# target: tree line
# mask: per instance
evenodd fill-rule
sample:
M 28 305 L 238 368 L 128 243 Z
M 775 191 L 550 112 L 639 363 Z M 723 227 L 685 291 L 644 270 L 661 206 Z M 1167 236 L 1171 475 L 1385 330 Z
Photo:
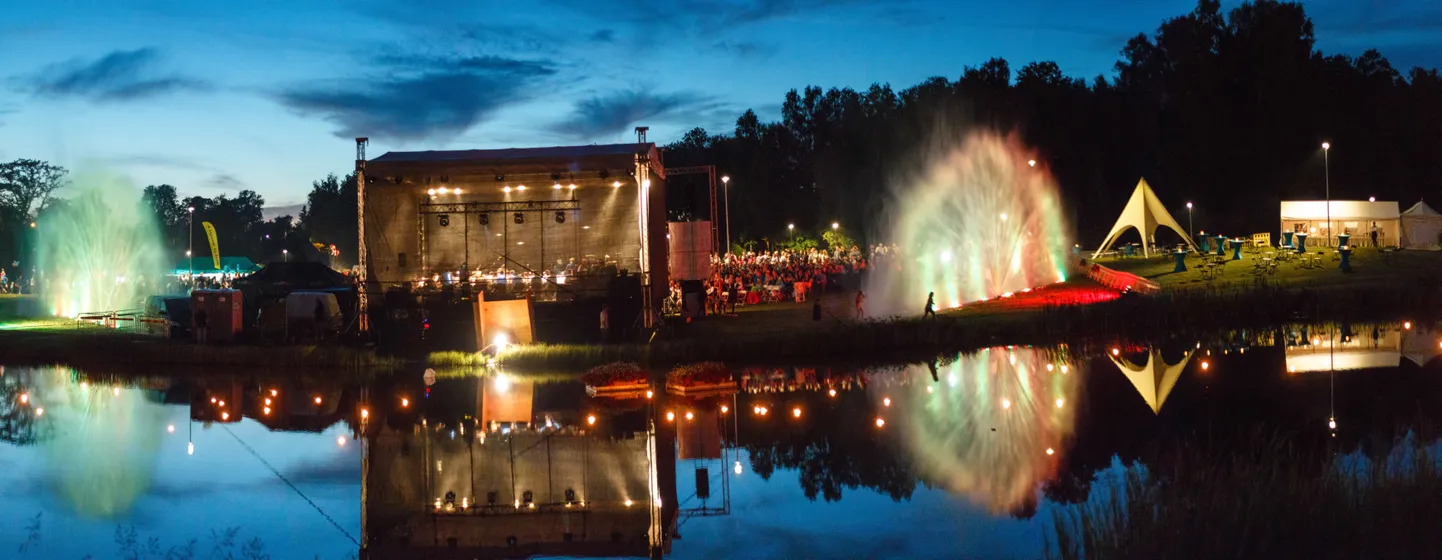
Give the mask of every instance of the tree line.
M 1039 152 L 1038 162 L 1056 178 L 1070 222 L 1083 246 L 1101 242 L 1139 179 L 1145 177 L 1179 221 L 1187 221 L 1185 203 L 1193 201 L 1196 229 L 1239 235 L 1276 229 L 1281 199 L 1323 199 L 1327 180 L 1321 144 L 1329 141 L 1331 198 L 1397 200 L 1404 208 L 1442 187 L 1442 85 L 1437 68 L 1396 69 L 1379 51 L 1369 50 L 1357 57 L 1316 51 L 1313 24 L 1299 3 L 1253 0 L 1223 14 L 1218 0 L 1200 0 L 1192 12 L 1163 21 L 1153 34 L 1136 34 L 1121 48 L 1114 75 L 1085 79 L 1065 75 L 1054 61 L 1031 62 L 1014 71 L 1008 61 L 997 57 L 965 69 L 954 79 L 939 75 L 897 92 L 887 83 L 865 89 L 808 87 L 786 93 L 778 122 L 762 122 L 753 110 L 740 115 L 732 132 L 718 135 L 696 127 L 665 149 L 667 166 L 713 164 L 729 175 L 732 239 L 787 239 L 787 223 L 807 232 L 825 231 L 834 220 L 866 241 L 887 241 L 869 226 L 879 223 L 893 196 L 886 183 L 898 167 L 925 164 L 917 157 L 932 141 L 952 141 L 978 126 L 1016 135 Z M 673 185 L 672 215 L 705 217 L 704 185 Z
M 355 204 L 355 181 L 352 175 L 341 178 L 332 174 L 315 182 L 298 217 L 280 216 L 266 221 L 263 215 L 266 200 L 253 190 L 242 190 L 234 195 L 182 197 L 175 186 L 165 184 L 145 186 L 141 193 L 142 205 L 153 213 L 162 249 L 179 264 L 193 245 L 196 257 L 210 256 L 209 245 L 202 223 L 210 221 L 215 228 L 222 257 L 241 256 L 260 264 L 284 258 L 295 260 L 318 259 L 341 268 L 354 263 L 357 247 L 357 230 Z M 69 170 L 41 160 L 21 159 L 0 164 L 0 268 L 17 267 L 13 274 L 26 274 L 30 267 L 38 221 L 66 204 L 64 189 L 70 185 Z M 330 246 L 334 245 L 339 255 L 330 258 Z

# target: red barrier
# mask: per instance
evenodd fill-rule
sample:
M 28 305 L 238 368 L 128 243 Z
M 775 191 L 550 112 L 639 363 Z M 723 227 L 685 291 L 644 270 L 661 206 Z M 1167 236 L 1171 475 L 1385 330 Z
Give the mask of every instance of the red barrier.
M 1114 270 L 1093 262 L 1087 266 L 1087 276 L 1099 284 L 1121 291 L 1133 291 L 1145 295 L 1155 295 L 1160 293 L 1160 286 L 1157 282 L 1129 273 Z

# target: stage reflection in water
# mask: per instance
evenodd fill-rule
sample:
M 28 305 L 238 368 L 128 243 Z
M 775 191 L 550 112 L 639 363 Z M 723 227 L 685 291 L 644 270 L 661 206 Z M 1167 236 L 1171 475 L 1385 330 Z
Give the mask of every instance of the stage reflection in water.
M 29 370 L 30 399 L 44 410 L 43 427 L 38 439 L 44 451 L 50 483 L 57 496 L 77 514 L 101 518 L 123 517 L 151 486 L 161 440 L 165 433 L 165 412 L 162 404 L 148 400 L 143 390 L 81 384 L 71 368 L 54 367 Z
M 997 513 L 1035 508 L 1039 484 L 1054 475 L 1073 431 L 1075 399 L 1082 373 L 1051 350 L 998 347 L 963 356 L 935 370 L 935 382 L 909 384 L 895 406 L 897 427 L 921 478 L 965 496 Z M 915 366 L 923 370 L 911 372 L 918 377 L 931 375 L 926 366 Z

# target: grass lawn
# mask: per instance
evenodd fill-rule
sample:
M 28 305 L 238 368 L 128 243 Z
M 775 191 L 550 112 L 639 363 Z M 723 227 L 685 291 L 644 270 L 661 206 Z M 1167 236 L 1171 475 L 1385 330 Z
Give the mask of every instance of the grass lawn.
M 1273 272 L 1261 273 L 1254 270 L 1254 263 L 1265 253 L 1261 251 L 1243 250 L 1243 261 L 1227 261 L 1222 274 L 1212 279 L 1203 278 L 1200 265 L 1202 261 L 1200 256 L 1190 254 L 1186 260 L 1189 271 L 1174 273 L 1174 257 L 1100 259 L 1096 261 L 1104 266 L 1155 280 L 1166 290 L 1238 290 L 1252 287 L 1260 281 L 1275 287 L 1290 289 L 1314 289 L 1318 290 L 1374 287 L 1381 289 L 1402 284 L 1433 282 L 1442 278 L 1442 252 L 1406 250 L 1386 252 L 1371 248 L 1356 248 L 1351 257 L 1352 273 L 1339 271 L 1339 261 L 1334 259 L 1334 251 L 1328 248 L 1312 248 L 1309 253 L 1322 255 L 1321 265 L 1310 268 L 1302 266 L 1300 259 L 1279 263 Z

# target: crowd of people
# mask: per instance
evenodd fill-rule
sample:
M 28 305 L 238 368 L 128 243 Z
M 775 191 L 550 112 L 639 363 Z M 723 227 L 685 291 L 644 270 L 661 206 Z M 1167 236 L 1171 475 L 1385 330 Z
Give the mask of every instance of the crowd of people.
M 814 290 L 824 293 L 833 287 L 841 276 L 863 273 L 869 264 L 859 247 L 854 246 L 849 249 L 795 251 L 789 250 L 754 252 L 711 256 L 712 275 L 705 283 L 705 305 L 708 314 L 721 314 L 734 309 L 738 303 L 754 303 L 785 301 L 805 301 L 808 293 Z M 673 280 L 667 307 L 678 312 L 683 304 L 680 282 Z
M 36 283 L 34 273 L 23 276 L 18 272 L 18 263 L 12 262 L 11 269 L 17 271 L 12 275 L 6 268 L 0 267 L 0 294 L 26 294 L 35 292 Z

